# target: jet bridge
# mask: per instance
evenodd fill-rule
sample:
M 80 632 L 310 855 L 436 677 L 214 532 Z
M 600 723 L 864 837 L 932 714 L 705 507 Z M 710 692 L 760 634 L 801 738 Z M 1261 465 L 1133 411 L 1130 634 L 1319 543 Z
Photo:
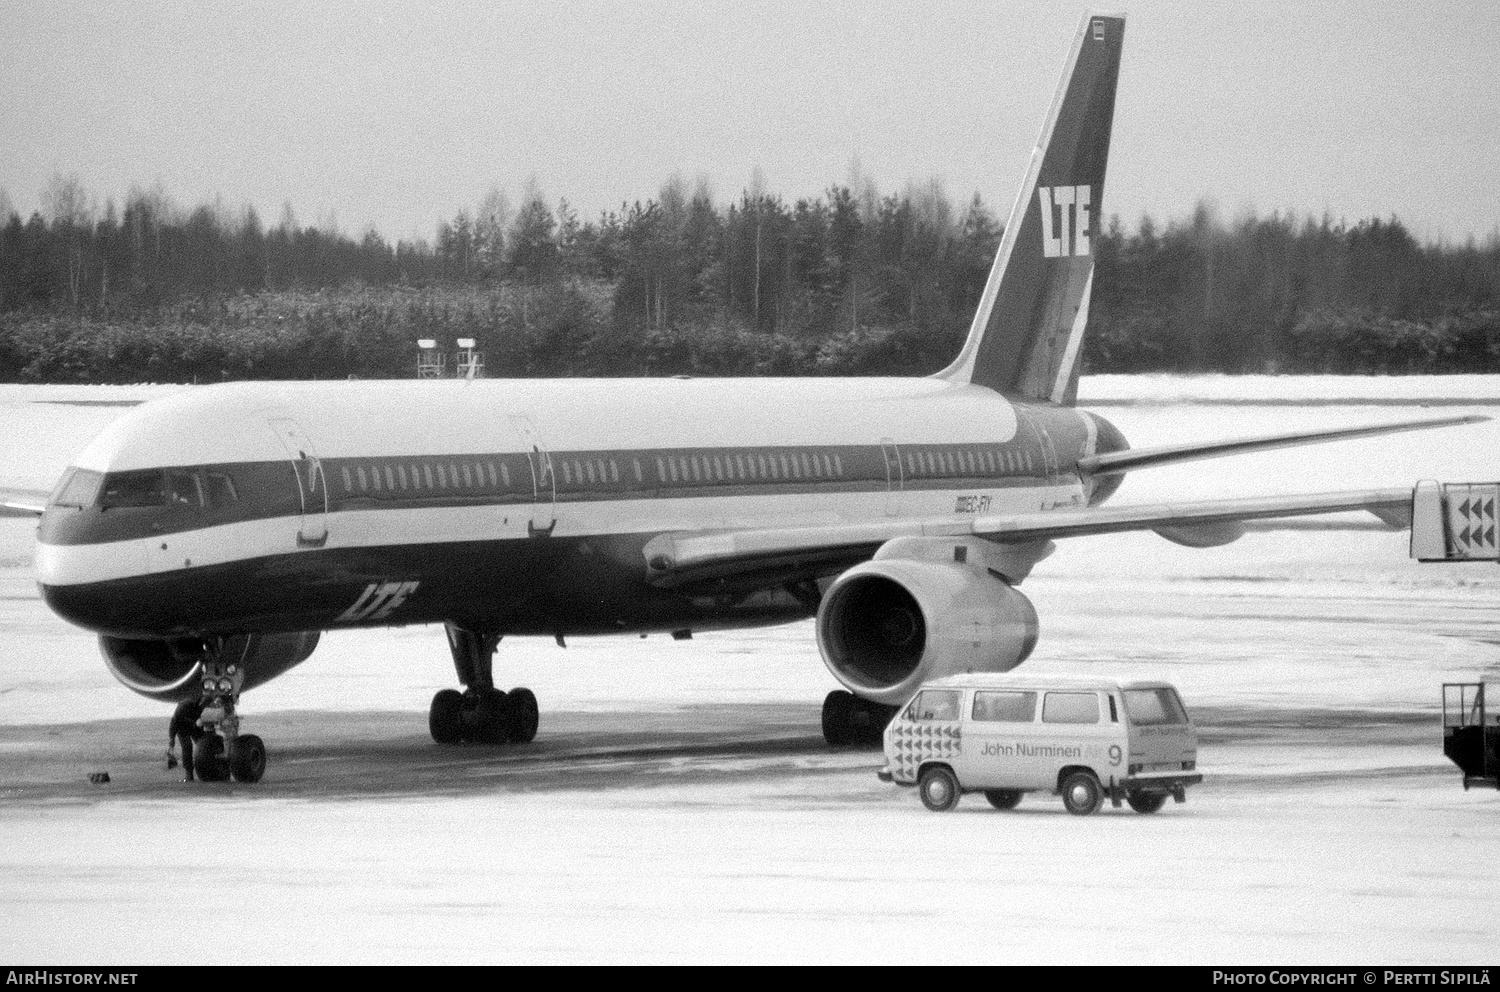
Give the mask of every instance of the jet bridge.
M 1410 556 L 1424 562 L 1500 561 L 1500 522 L 1496 519 L 1500 510 L 1500 483 L 1463 483 L 1445 484 L 1425 480 L 1416 485 L 1413 494 Z

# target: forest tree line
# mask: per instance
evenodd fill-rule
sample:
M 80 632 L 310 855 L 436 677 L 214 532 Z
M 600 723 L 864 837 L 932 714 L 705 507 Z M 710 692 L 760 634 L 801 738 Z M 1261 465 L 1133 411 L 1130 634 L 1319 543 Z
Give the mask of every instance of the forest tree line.
M 926 374 L 954 356 L 966 332 L 1004 227 L 979 196 L 956 206 L 935 181 L 882 195 L 868 180 L 830 187 L 822 196 L 789 201 L 755 183 L 724 207 L 701 181 L 693 190 L 674 177 L 653 197 L 588 220 L 530 187 L 514 205 L 498 191 L 439 225 L 432 240 L 390 242 L 373 229 L 354 239 L 331 224 L 301 225 L 289 206 L 269 225 L 251 207 L 232 212 L 219 203 L 181 210 L 158 188 L 99 206 L 74 178 L 53 179 L 42 209 L 24 220 L 0 191 L 0 381 L 107 382 L 411 376 L 417 338 L 477 337 L 492 375 Z M 1096 271 L 1084 372 L 1444 373 L 1500 371 L 1500 238 L 1462 246 L 1418 242 L 1400 221 L 1246 216 L 1227 223 L 1201 203 L 1188 217 L 1159 224 L 1145 217 L 1128 231 L 1115 216 L 1095 241 Z

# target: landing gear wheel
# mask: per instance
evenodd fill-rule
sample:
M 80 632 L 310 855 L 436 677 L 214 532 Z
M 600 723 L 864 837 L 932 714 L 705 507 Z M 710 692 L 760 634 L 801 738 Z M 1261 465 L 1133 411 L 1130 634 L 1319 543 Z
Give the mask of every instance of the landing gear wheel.
M 1022 799 L 1023 792 L 1017 790 L 985 790 L 984 795 L 987 800 L 996 810 L 1011 810 L 1016 808 Z
M 539 724 L 539 711 L 536 697 L 532 691 L 524 687 L 512 688 L 508 696 L 510 723 L 508 740 L 512 743 L 528 743 L 534 740 Z
M 1167 795 L 1163 793 L 1150 793 L 1132 789 L 1126 796 L 1127 803 L 1136 812 L 1142 814 L 1150 814 L 1155 813 L 1162 809 L 1167 799 Z
M 207 782 L 219 782 L 226 781 L 230 774 L 229 764 L 224 755 L 224 741 L 216 734 L 210 733 L 194 742 L 194 771 L 199 780 Z
M 1088 772 L 1074 772 L 1063 781 L 1061 791 L 1065 807 L 1070 813 L 1081 816 L 1095 813 L 1101 806 L 1103 799 L 1103 790 L 1094 775 Z
M 936 812 L 946 812 L 956 807 L 960 798 L 959 783 L 950 769 L 940 766 L 933 766 L 923 770 L 919 778 L 918 789 L 923 804 L 930 810 Z
M 884 732 L 894 714 L 894 708 L 872 701 L 854 697 L 850 717 L 852 744 L 870 747 L 882 747 Z
M 470 714 L 469 738 L 476 743 L 495 744 L 507 743 L 511 738 L 513 719 L 509 698 L 503 691 L 491 688 L 476 691 Z
M 429 712 L 429 725 L 430 733 L 434 741 L 441 744 L 456 744 L 463 740 L 462 716 L 464 707 L 464 699 L 462 693 L 454 689 L 445 689 L 434 695 Z
M 852 723 L 853 711 L 858 699 L 851 693 L 841 690 L 835 690 L 828 693 L 823 704 L 821 717 L 822 731 L 826 742 L 832 746 L 845 746 L 855 743 L 854 730 Z
M 230 743 L 228 749 L 228 767 L 235 781 L 242 783 L 256 783 L 263 777 L 267 762 L 266 750 L 262 740 L 256 735 L 248 734 L 235 737 Z

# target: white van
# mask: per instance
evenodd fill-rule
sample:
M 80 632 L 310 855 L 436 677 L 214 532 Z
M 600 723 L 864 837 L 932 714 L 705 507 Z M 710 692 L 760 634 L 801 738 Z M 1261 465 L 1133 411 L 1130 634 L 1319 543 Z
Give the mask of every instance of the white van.
M 1027 677 L 1014 674 L 965 674 L 927 682 L 888 725 L 883 740 L 888 764 L 878 775 L 884 781 L 917 786 L 923 803 L 933 811 L 953 810 L 964 792 L 980 791 L 996 809 L 1012 810 L 1029 790 L 1060 793 L 1069 812 L 1085 816 L 1096 811 L 1107 796 L 1117 808 L 1123 801 L 1139 813 L 1155 813 L 1170 796 L 1183 803 L 1185 787 L 1202 781 L 1196 770 L 1196 731 L 1174 687 L 1164 682 L 1118 683 L 1104 679 Z

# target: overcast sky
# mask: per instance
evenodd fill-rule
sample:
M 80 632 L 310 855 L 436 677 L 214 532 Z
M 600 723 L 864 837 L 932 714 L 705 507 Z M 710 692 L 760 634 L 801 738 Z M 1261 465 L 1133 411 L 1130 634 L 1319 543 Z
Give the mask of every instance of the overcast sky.
M 514 199 L 533 176 L 551 201 L 566 196 L 585 216 L 654 194 L 671 173 L 708 177 L 721 203 L 737 197 L 758 166 L 769 190 L 794 200 L 846 179 L 855 156 L 884 192 L 937 177 L 960 203 L 978 191 L 999 215 L 1009 211 L 1083 5 L 1002 0 L 735 0 L 525 2 L 94 3 L 0 0 L 0 187 L 24 213 L 39 206 L 50 175 L 73 174 L 101 201 L 159 181 L 179 205 L 222 198 L 232 208 L 251 202 L 272 222 L 289 200 L 303 224 L 333 217 L 352 235 L 372 224 L 389 237 L 430 237 L 437 223 L 498 186 Z M 1400 217 L 1425 238 L 1488 238 L 1500 223 L 1500 4 L 1490 0 L 1187 3 L 1182 0 L 1134 0 L 1128 21 L 1105 214 L 1185 218 L 1198 198 L 1210 198 L 1228 220 L 1245 211 Z

